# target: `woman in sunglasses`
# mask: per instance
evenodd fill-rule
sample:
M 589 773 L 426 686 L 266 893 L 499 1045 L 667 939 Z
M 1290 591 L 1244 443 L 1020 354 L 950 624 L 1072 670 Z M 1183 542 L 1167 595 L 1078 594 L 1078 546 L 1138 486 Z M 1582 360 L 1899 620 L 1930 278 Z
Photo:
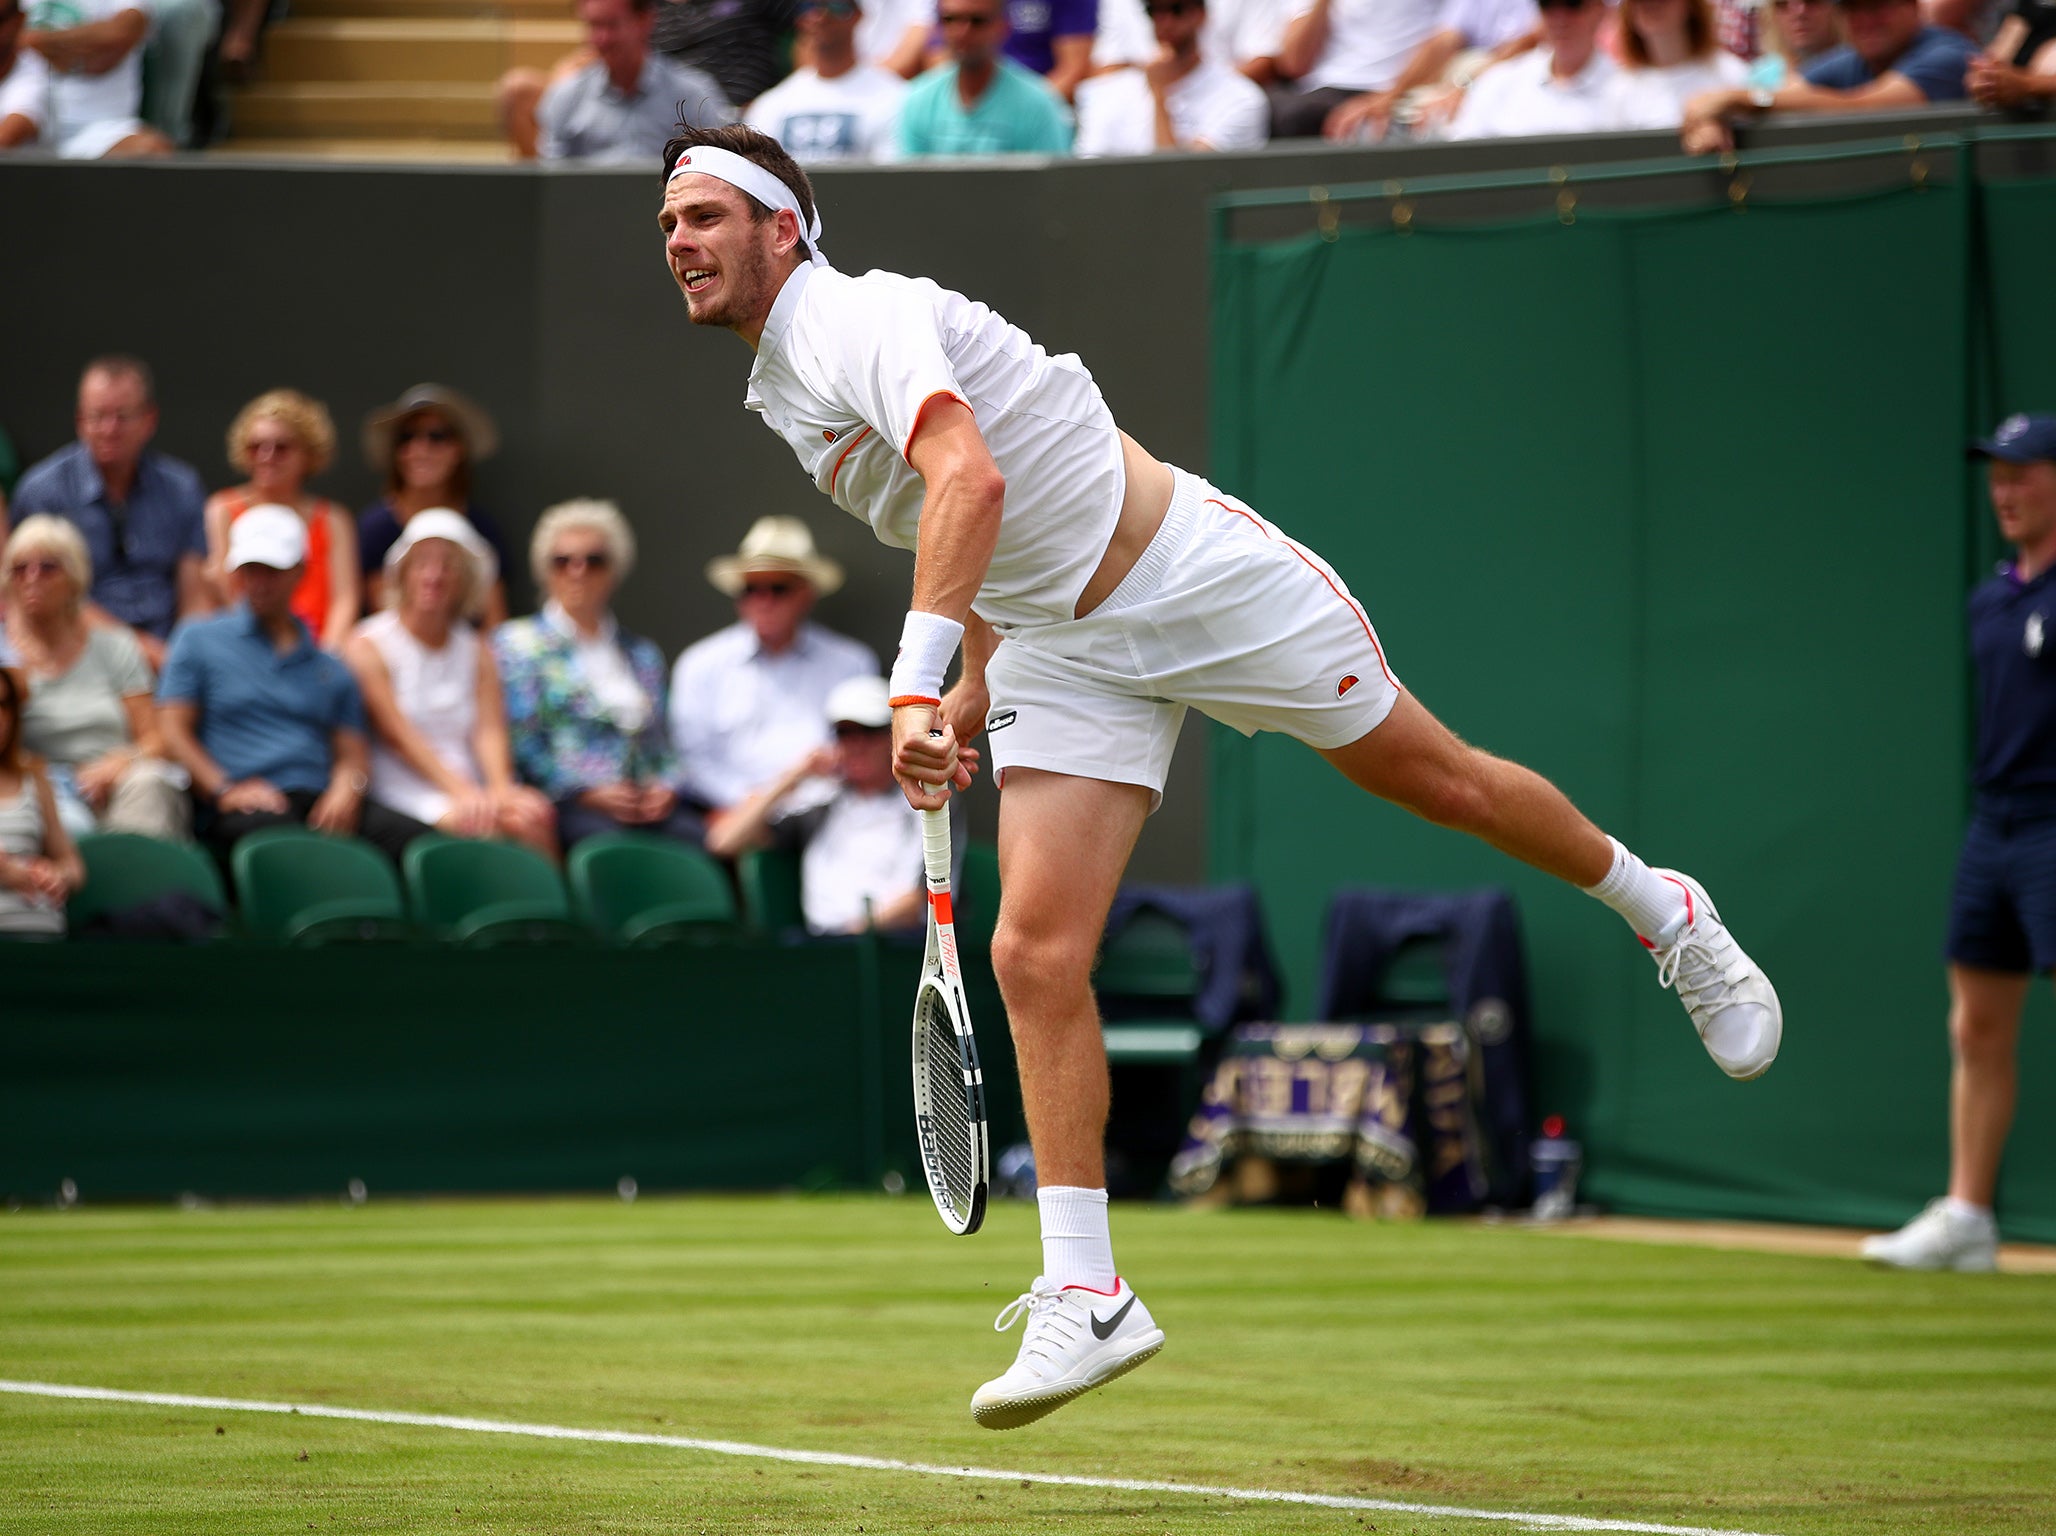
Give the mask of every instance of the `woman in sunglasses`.
M 663 657 L 655 643 L 622 631 L 612 614 L 612 595 L 633 568 L 636 547 L 632 531 L 613 502 L 584 499 L 553 506 L 540 518 L 531 541 L 531 564 L 538 586 L 549 595 L 540 613 L 500 626 L 492 641 L 504 689 L 516 771 L 555 803 L 559 839 L 566 852 L 584 837 L 631 829 L 664 834 L 700 845 L 705 838 L 702 818 L 681 803 L 674 786 L 675 762 L 665 727 L 667 701 Z
M 229 463 L 248 477 L 243 484 L 214 494 L 205 507 L 209 575 L 224 606 L 232 602 L 225 565 L 231 524 L 254 505 L 281 505 L 298 513 L 307 526 L 307 558 L 302 579 L 293 596 L 293 610 L 322 649 L 337 653 L 363 610 L 355 523 L 341 505 L 308 492 L 305 483 L 328 467 L 333 457 L 335 434 L 330 414 L 322 404 L 295 390 L 276 389 L 256 397 L 239 412 L 226 435 Z
M 419 384 L 366 417 L 363 442 L 367 460 L 383 477 L 386 492 L 360 515 L 357 534 L 367 607 L 383 607 L 384 559 L 410 517 L 430 508 L 449 508 L 462 514 L 491 547 L 502 572 L 507 562 L 506 542 L 494 517 L 471 501 L 473 466 L 497 451 L 497 429 L 490 415 L 460 392 L 437 384 Z M 487 626 L 502 624 L 508 615 L 504 582 L 496 580 L 486 597 L 484 617 Z

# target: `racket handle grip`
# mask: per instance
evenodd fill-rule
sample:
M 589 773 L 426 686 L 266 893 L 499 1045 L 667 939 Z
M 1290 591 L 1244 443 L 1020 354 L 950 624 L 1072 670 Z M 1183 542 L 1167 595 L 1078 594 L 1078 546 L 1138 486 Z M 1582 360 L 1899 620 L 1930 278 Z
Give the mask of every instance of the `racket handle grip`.
M 931 890 L 945 891 L 949 890 L 951 865 L 951 842 L 949 810 L 945 808 L 921 811 L 926 877 Z

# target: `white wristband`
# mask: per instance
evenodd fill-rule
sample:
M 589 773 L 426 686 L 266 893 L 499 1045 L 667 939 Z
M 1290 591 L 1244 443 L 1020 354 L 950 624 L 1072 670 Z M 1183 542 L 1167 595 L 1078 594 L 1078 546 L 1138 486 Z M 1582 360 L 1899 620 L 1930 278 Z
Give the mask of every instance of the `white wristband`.
M 964 632 L 964 625 L 939 614 L 913 610 L 906 615 L 900 645 L 889 680 L 889 696 L 894 706 L 904 703 L 939 703 L 943 690 L 943 680 Z

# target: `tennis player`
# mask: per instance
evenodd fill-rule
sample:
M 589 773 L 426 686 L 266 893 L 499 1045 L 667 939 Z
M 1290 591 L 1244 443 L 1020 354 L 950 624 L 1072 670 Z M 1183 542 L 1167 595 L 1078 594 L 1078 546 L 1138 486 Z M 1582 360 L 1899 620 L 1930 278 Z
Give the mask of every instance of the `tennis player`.
M 1027 1317 L 1015 1363 L 972 1396 L 973 1417 L 995 1430 L 1021 1426 L 1153 1356 L 1165 1337 L 1113 1262 L 1102 1156 L 1109 1076 L 1089 977 L 1107 912 L 1144 819 L 1156 808 L 1184 712 L 1191 706 L 1247 734 L 1278 730 L 1308 744 L 1360 787 L 1581 887 L 1620 914 L 1646 946 L 1716 1064 L 1738 1080 L 1764 1073 L 1780 1046 L 1781 1010 L 1772 984 L 1729 935 L 1702 887 L 1683 874 L 1648 867 L 1534 772 L 1464 744 L 1398 683 L 1369 618 L 1334 569 L 1234 497 L 1156 458 L 1119 430 L 1083 362 L 1050 354 L 988 307 L 924 280 L 876 271 L 854 278 L 829 266 L 808 178 L 773 139 L 742 126 L 684 131 L 667 146 L 661 218 L 667 262 L 695 324 L 733 329 L 756 353 L 745 403 L 787 442 L 823 494 L 915 557 L 912 598 L 891 680 L 895 772 L 911 805 L 933 809 L 971 778 L 958 750 L 983 728 L 1002 797 L 998 840 L 1003 897 L 991 956 L 1009 1014 L 1040 1188 L 1043 1272 L 998 1322 Z M 961 643 L 961 674 L 943 688 Z

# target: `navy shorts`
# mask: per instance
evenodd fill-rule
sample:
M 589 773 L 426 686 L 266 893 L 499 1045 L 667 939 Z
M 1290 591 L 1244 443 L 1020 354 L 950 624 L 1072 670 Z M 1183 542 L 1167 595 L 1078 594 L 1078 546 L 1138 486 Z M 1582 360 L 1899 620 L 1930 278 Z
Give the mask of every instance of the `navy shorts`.
M 2016 973 L 2056 971 L 2056 817 L 2012 818 L 1981 812 L 1974 816 L 1959 859 L 1952 895 L 1947 956 L 1952 961 L 1977 968 Z

